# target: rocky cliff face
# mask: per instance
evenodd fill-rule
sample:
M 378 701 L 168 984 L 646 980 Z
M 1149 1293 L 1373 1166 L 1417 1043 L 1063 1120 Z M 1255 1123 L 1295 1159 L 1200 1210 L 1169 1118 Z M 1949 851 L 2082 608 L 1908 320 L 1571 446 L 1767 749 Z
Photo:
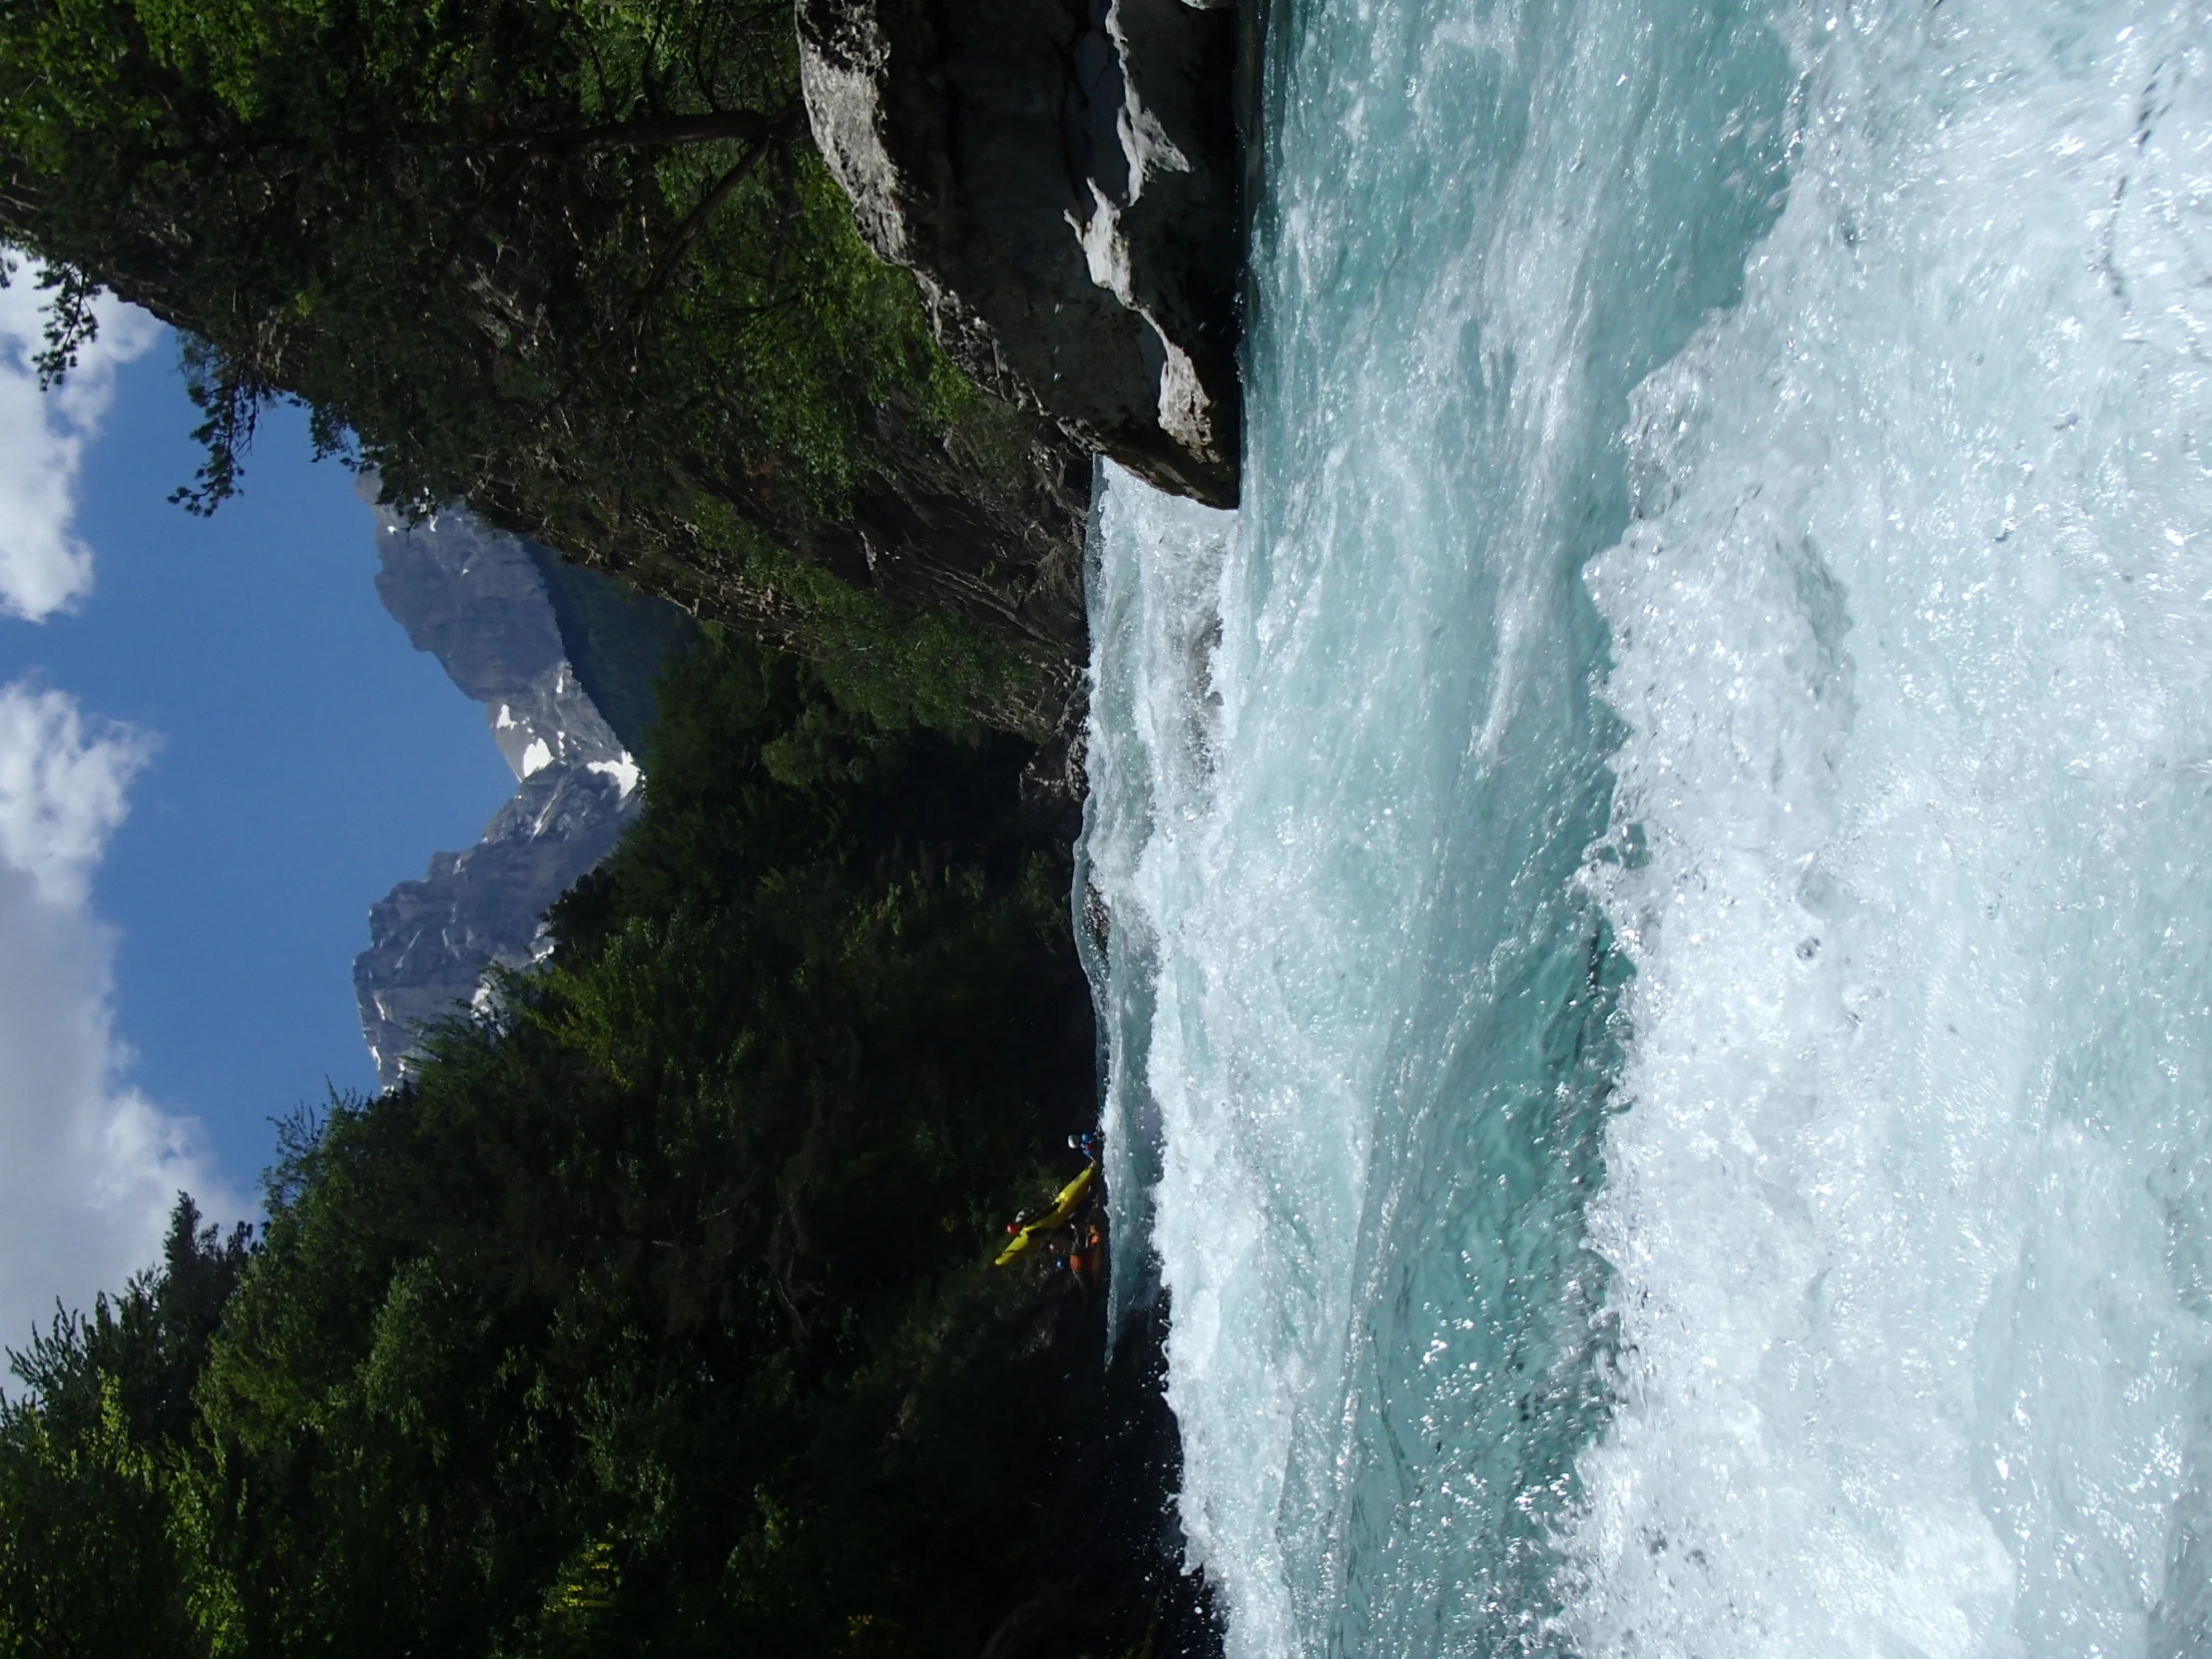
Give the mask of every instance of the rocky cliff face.
M 1047 412 L 1090 448 L 1110 455 L 1160 487 L 1219 505 L 1236 504 L 1241 408 L 1236 362 L 1241 255 L 1240 164 L 1233 100 L 1237 53 L 1237 13 L 1166 0 L 799 0 L 803 86 L 817 144 L 852 201 L 861 233 L 879 255 L 916 273 L 940 337 L 966 373 L 1012 402 Z
M 446 513 L 414 526 L 378 507 L 379 597 L 417 649 L 432 653 L 465 695 L 484 705 L 491 735 L 517 776 L 518 791 L 469 850 L 436 853 L 423 880 L 402 882 L 370 910 L 370 945 L 355 960 L 354 977 L 365 1037 L 385 1087 L 402 1080 L 416 1029 L 477 1001 L 488 966 L 523 967 L 543 953 L 541 916 L 549 904 L 609 852 L 640 807 L 640 767 L 585 691 L 563 635 L 539 556 L 519 539 L 491 530 L 466 513 Z M 575 570 L 562 580 L 612 583 L 611 579 Z M 617 595 L 611 607 L 642 603 Z
M 1083 553 L 1092 482 L 1093 449 L 1032 410 L 992 396 L 977 398 L 950 431 L 940 431 L 890 400 L 876 408 L 867 434 L 879 468 L 856 486 L 846 522 L 821 525 L 793 541 L 842 579 L 903 609 L 941 608 L 965 616 L 1028 658 L 1054 669 L 1043 706 L 1031 720 L 1009 722 L 1018 729 L 1048 731 L 1087 654 L 1083 591 Z

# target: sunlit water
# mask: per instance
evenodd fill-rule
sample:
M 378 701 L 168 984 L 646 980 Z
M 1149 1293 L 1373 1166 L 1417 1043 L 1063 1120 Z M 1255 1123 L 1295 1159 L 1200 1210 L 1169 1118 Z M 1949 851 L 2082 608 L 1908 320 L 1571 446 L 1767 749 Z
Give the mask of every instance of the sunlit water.
M 1189 1547 L 1226 1598 L 1234 1655 L 2177 1656 L 2212 1651 L 2212 56 L 2203 8 L 1986 0 L 1817 6 L 1277 0 L 1270 23 L 1253 294 L 1246 508 L 1215 516 L 1110 476 L 1098 506 L 1093 780 L 1083 895 L 1105 1018 L 1117 1294 L 1142 1294 L 1150 1260 L 1173 1298 L 1169 1392 L 1184 1432 Z

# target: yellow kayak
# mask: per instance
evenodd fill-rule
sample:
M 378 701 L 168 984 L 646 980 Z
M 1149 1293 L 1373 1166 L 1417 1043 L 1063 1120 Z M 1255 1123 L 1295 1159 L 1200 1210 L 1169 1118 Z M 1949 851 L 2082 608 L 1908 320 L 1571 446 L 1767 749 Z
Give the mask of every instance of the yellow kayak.
M 1028 1249 L 1036 1239 L 1065 1225 L 1079 1207 L 1088 1193 L 1095 1171 L 1095 1166 L 1086 1166 L 1058 1195 L 1053 1208 L 1043 1216 L 1025 1226 L 996 1258 L 994 1265 L 1003 1266 Z

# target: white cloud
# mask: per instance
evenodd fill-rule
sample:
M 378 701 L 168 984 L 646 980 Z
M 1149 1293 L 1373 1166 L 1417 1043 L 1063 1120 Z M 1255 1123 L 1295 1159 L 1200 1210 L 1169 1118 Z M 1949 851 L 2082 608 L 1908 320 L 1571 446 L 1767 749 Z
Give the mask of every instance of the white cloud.
M 96 433 L 113 397 L 116 368 L 150 349 L 164 329 L 149 313 L 105 295 L 95 308 L 100 324 L 96 339 L 80 353 L 79 364 L 50 392 L 40 392 L 33 360 L 42 343 L 45 306 L 35 265 L 25 264 L 0 292 L 0 612 L 37 622 L 80 601 L 93 586 L 93 553 L 74 532 L 79 470 L 84 447 Z
M 57 691 L 36 692 L 20 682 L 0 689 L 0 862 L 29 878 L 37 897 L 74 909 L 84 904 L 90 876 L 127 812 L 126 795 L 130 782 L 152 753 L 153 740 L 135 729 L 110 723 L 88 725 L 72 699 Z
M 191 1191 L 210 1215 L 241 1214 L 237 1198 L 218 1187 L 196 1121 L 164 1112 L 125 1081 L 130 1056 L 113 1028 L 113 931 L 88 908 L 89 884 L 110 836 L 125 817 L 127 786 L 153 750 L 149 738 L 130 729 L 87 720 L 68 696 L 18 683 L 0 688 L 0 1346 L 19 1346 L 51 1314 L 56 1298 L 80 1309 L 154 1260 L 177 1191 Z

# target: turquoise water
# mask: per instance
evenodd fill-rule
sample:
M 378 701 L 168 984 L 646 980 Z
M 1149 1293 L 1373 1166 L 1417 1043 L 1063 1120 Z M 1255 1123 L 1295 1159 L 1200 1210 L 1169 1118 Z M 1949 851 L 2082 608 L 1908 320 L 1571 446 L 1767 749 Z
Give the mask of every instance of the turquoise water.
M 1098 500 L 1092 780 L 1082 892 L 1104 1020 L 1117 1296 L 1172 1296 L 1169 1392 L 1184 1433 L 1189 1548 L 1225 1596 L 1232 1654 L 2187 1655 L 2212 1647 L 2212 24 L 2192 8 L 1982 0 L 1815 6 L 1300 2 L 1270 15 L 1253 278 L 1246 506 L 1215 515 L 1108 474 Z

